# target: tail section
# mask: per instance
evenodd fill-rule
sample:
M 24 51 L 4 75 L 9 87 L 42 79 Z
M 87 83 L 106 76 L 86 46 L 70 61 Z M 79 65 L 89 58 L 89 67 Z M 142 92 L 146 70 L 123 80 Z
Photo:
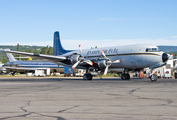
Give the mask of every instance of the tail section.
M 17 61 L 11 53 L 8 53 L 4 52 L 6 56 L 8 61 L 11 62 Z M 3 49 L 6 51 L 10 51 L 10 49 Z
M 70 52 L 70 50 L 66 50 L 62 47 L 60 39 L 60 34 L 57 30 L 54 34 L 54 38 L 53 49 L 53 55 L 58 56 L 56 55 L 61 55 L 65 53 Z

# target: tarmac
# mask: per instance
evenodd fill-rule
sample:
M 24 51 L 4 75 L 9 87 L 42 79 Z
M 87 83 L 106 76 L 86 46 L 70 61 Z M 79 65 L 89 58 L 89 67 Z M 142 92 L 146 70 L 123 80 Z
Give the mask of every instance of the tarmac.
M 0 77 L 0 120 L 147 120 L 177 120 L 177 79 L 160 79 L 156 82 L 151 82 L 150 79 L 145 78 L 143 79 L 138 79 L 134 78 L 130 80 L 122 80 L 119 78 L 114 77 L 110 78 L 103 78 L 101 81 L 99 78 L 95 78 L 91 81 L 83 81 L 82 78 L 62 77 L 56 78 L 48 77 L 34 77 L 6 78 Z

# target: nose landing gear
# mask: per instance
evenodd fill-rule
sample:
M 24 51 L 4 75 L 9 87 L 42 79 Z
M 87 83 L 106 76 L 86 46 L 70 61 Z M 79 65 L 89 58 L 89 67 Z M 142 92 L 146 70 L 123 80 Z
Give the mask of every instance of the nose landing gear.
M 150 78 L 152 82 L 156 82 L 158 77 L 157 76 L 156 74 L 152 74 L 150 77 Z

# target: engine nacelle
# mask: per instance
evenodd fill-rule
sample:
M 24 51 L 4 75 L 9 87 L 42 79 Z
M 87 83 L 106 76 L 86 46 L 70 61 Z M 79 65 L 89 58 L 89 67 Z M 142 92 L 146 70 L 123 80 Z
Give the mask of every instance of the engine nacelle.
M 71 58 L 71 63 L 74 64 L 79 61 L 79 59 L 80 55 L 72 55 Z
M 94 60 L 93 63 L 95 64 L 93 64 L 95 68 L 96 68 L 100 69 L 101 67 L 101 69 L 106 68 L 107 65 L 109 65 L 110 67 L 111 63 L 109 62 L 112 62 L 108 59 L 97 59 L 99 60 Z

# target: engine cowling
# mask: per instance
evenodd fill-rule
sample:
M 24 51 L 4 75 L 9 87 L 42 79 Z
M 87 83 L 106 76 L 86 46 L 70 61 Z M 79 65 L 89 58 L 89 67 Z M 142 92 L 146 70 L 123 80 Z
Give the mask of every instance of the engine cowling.
M 94 60 L 94 63 L 93 61 L 94 65 L 93 63 L 94 67 L 100 69 L 101 68 L 102 69 L 106 68 L 107 64 L 109 67 L 111 64 L 111 60 L 109 59 L 97 59 L 99 60 Z
M 76 55 L 72 55 L 70 59 L 72 64 L 75 64 L 76 62 L 84 60 L 84 57 L 78 54 Z

